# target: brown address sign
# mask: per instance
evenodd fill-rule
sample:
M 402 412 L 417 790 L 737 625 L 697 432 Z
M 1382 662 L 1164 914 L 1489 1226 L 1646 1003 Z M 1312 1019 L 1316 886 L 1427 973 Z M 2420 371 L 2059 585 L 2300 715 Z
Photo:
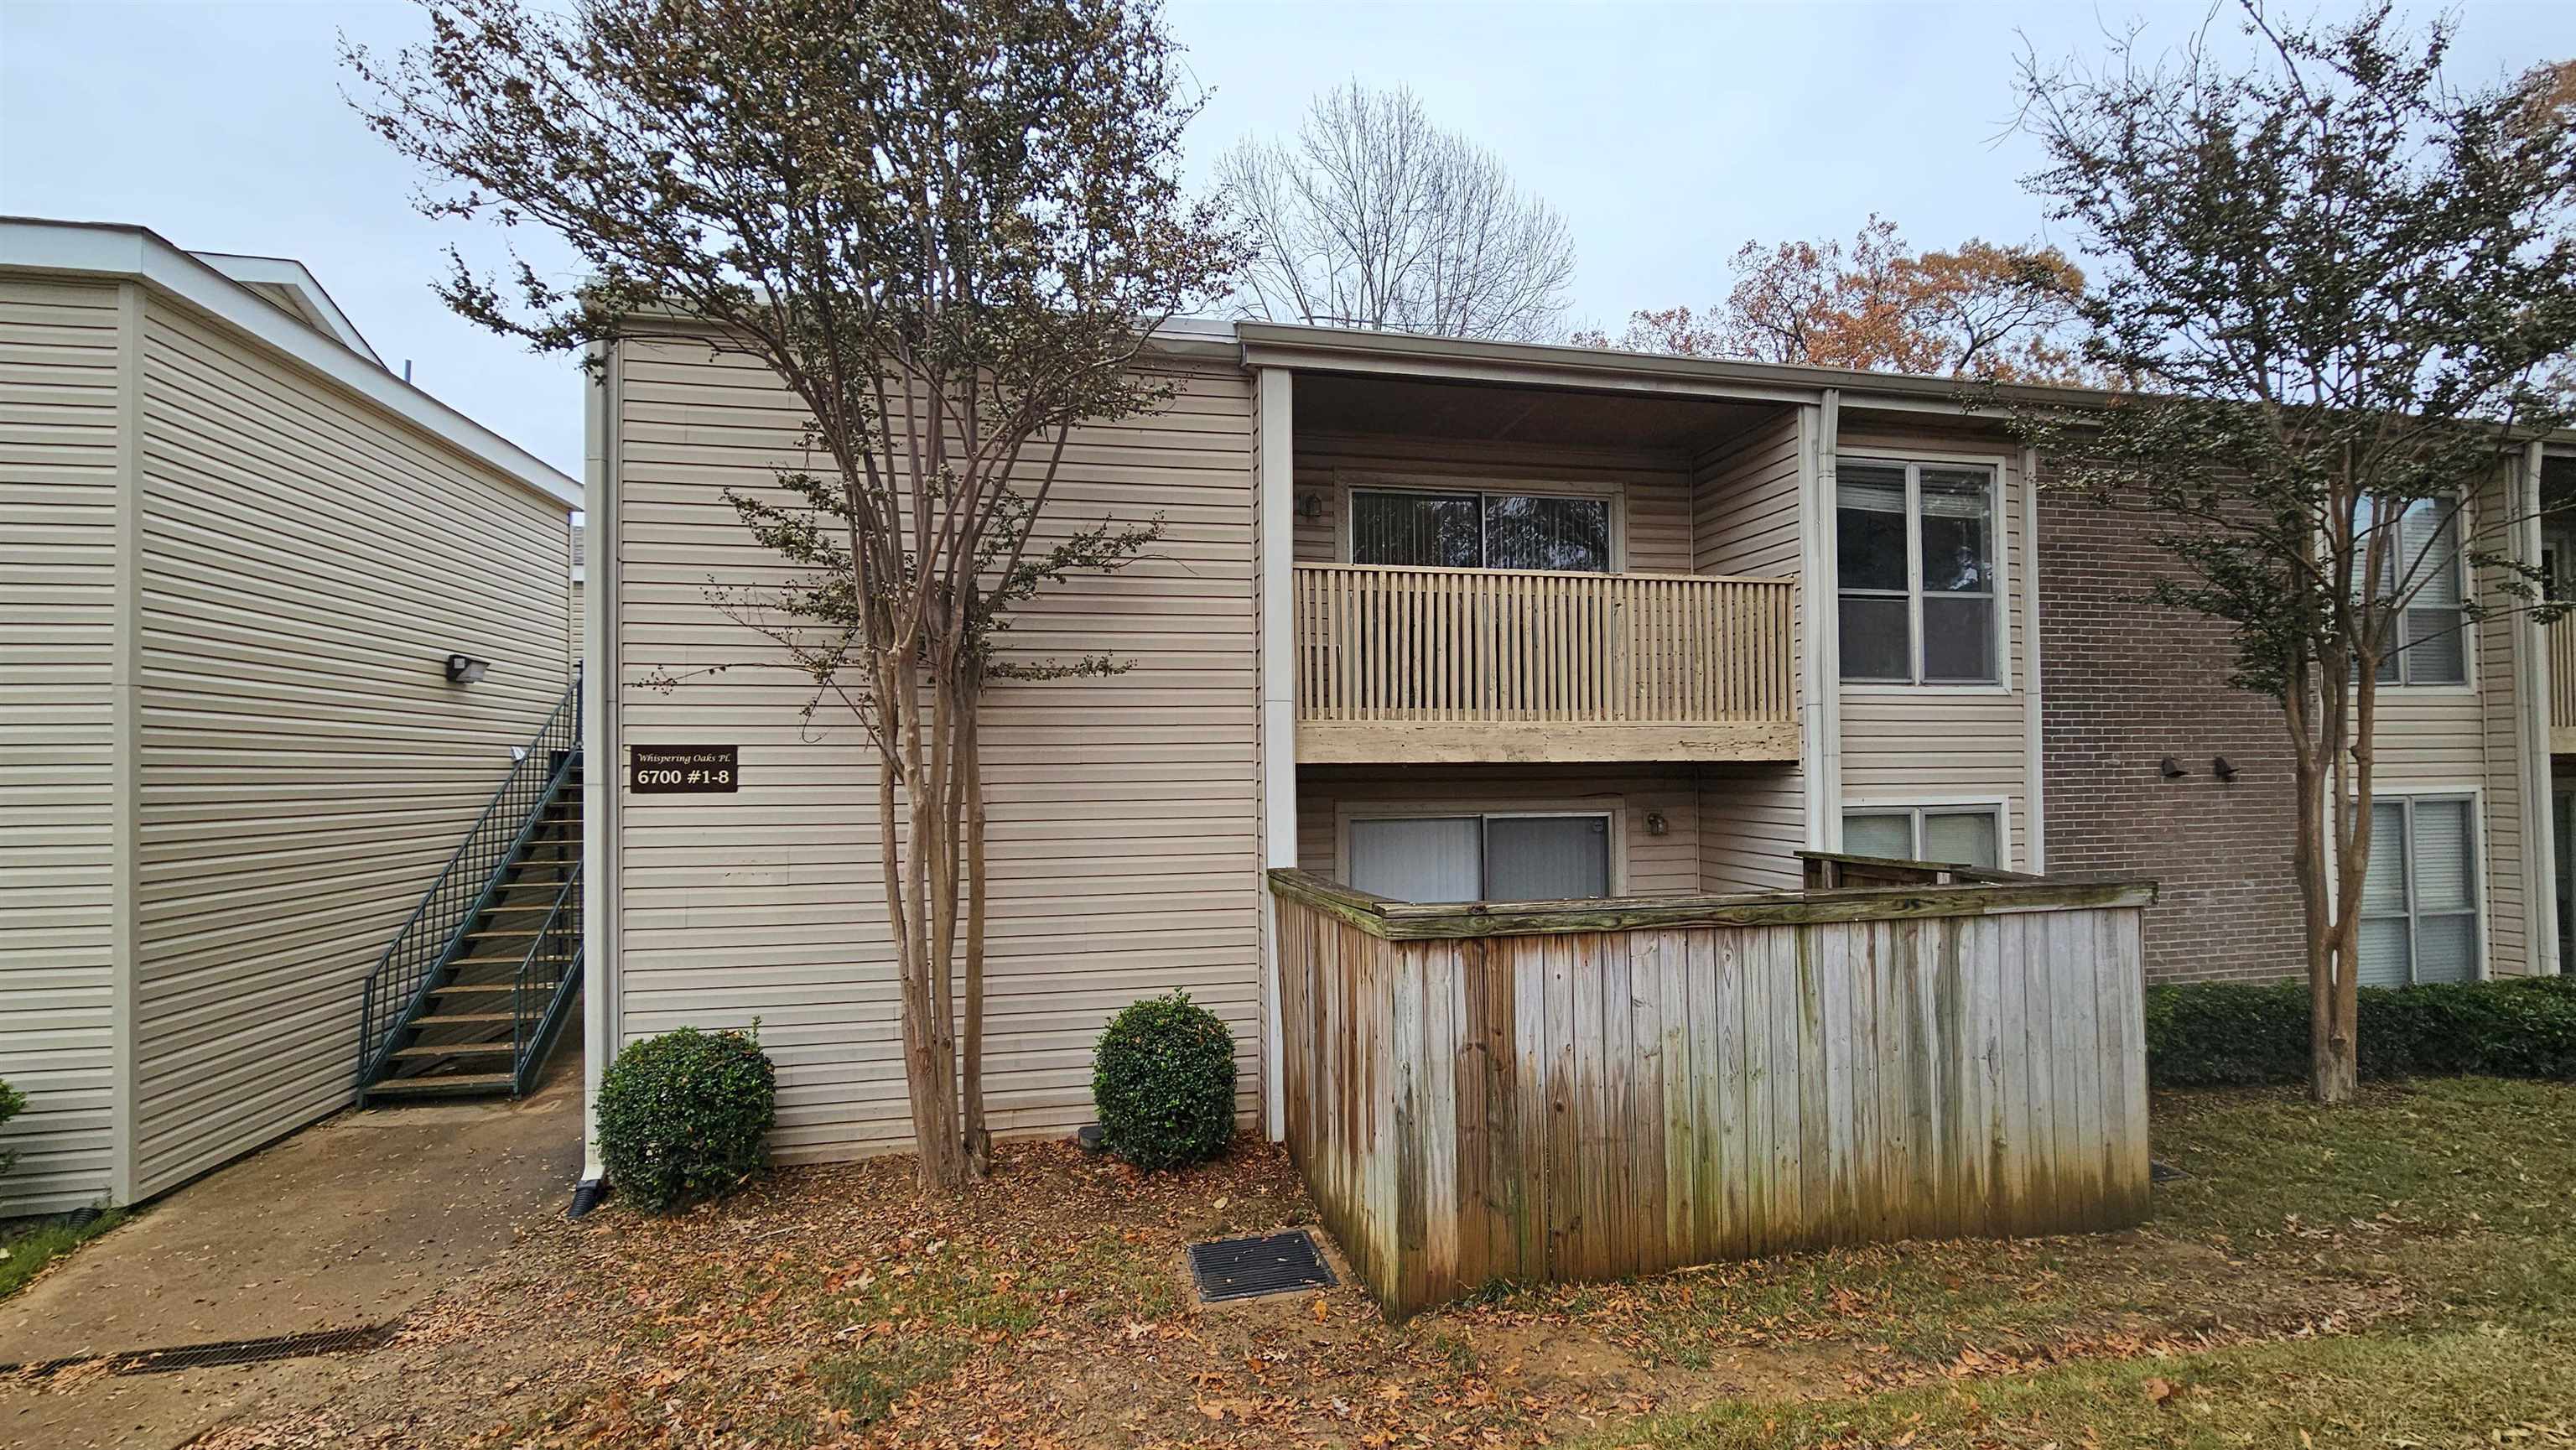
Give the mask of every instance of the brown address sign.
M 739 789 L 738 745 L 722 745 L 638 745 L 630 747 L 629 791 L 635 794 L 732 793 Z

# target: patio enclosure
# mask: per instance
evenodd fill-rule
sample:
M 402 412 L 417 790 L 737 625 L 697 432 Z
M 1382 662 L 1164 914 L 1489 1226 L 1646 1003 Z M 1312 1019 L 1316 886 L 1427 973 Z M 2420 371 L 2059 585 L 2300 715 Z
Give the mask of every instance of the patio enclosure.
M 1978 1234 L 2038 1234 L 2129 1226 L 2145 1215 L 2148 1176 L 2139 925 L 2151 884 L 2064 885 L 2021 876 L 1917 870 L 1905 883 L 1741 896 L 1430 906 L 1388 901 L 1297 870 L 1270 873 L 1279 924 L 1284 1099 L 1289 1147 L 1353 1268 L 1394 1316 L 1413 1312 L 1492 1280 L 1591 1280 L 1840 1242 Z M 1899 864 L 1818 861 L 1808 879 L 1904 876 Z

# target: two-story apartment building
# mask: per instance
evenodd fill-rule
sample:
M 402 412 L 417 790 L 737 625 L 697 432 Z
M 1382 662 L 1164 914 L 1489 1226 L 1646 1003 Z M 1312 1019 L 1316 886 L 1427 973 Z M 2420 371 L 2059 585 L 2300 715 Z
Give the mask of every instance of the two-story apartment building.
M 1054 526 L 1162 516 L 1168 531 L 1153 557 L 1113 577 L 1076 579 L 1030 604 L 1007 642 L 1034 657 L 1114 653 L 1126 674 L 994 689 L 984 731 L 993 866 L 987 1068 L 999 1131 L 1064 1132 L 1089 1119 L 1089 1048 L 1110 1012 L 1177 986 L 1227 1019 L 1241 1044 L 1243 1109 L 1277 1123 L 1277 1015 L 1264 870 L 1289 865 L 1410 902 L 1697 895 L 1796 889 L 1799 848 L 1948 860 L 2028 872 L 2115 871 L 2169 878 L 2150 931 L 2153 975 L 2298 970 L 2281 729 L 2262 701 L 2225 691 L 2224 638 L 2135 603 L 2155 559 L 2136 520 L 2102 516 L 2034 487 L 2040 466 L 1942 380 L 1284 326 L 1188 324 L 1169 329 L 1155 358 L 1181 385 L 1165 413 L 1079 431 L 1050 504 Z M 706 587 L 783 577 L 719 496 L 798 464 L 799 409 L 760 368 L 678 343 L 616 347 L 593 396 L 585 656 L 593 665 L 586 788 L 591 1042 L 612 1045 L 680 1025 L 750 1024 L 782 1068 L 780 1149 L 788 1157 L 843 1156 L 907 1143 L 896 990 L 877 882 L 873 759 L 858 731 L 799 719 L 806 688 L 707 602 Z M 2545 639 L 2509 617 L 2461 629 L 2458 598 L 2492 584 L 2463 574 L 2420 624 L 2454 642 L 2409 653 L 2381 738 L 2387 878 L 2374 877 L 2375 980 L 2555 970 L 2553 881 Z M 725 794 L 630 794 L 624 765 L 638 746 L 732 746 L 739 773 Z M 2478 503 L 2509 510 L 2538 486 L 2527 466 Z M 719 663 L 737 667 L 660 693 L 635 682 Z

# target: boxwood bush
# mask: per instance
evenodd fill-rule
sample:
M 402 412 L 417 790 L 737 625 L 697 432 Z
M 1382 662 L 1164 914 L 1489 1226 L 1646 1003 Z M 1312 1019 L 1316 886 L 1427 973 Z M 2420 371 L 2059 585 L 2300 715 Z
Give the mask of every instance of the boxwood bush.
M 2358 991 L 2359 1073 L 2364 1079 L 2465 1074 L 2558 1079 L 2576 1078 L 2576 976 L 2364 989 Z M 2145 1020 L 2150 1078 L 2159 1087 L 2301 1082 L 2307 1077 L 2310 1047 L 2308 991 L 2303 981 L 2272 984 L 2201 984 L 2148 989 Z
M 1200 1162 L 1223 1151 L 1234 1130 L 1235 1063 L 1232 1036 L 1221 1020 L 1177 991 L 1167 996 L 1135 1002 L 1112 1019 L 1096 1048 L 1094 1090 L 1104 1148 L 1147 1170 Z
M 0 1128 L 4 1126 L 26 1109 L 27 1101 L 24 1094 L 4 1080 L 0 1080 Z M 19 1153 L 13 1148 L 0 1147 L 0 1174 L 5 1174 L 16 1162 Z
M 732 1031 L 709 1033 L 682 1027 L 622 1049 L 602 1077 L 597 1130 L 611 1188 L 649 1212 L 667 1212 L 696 1199 L 726 1192 L 759 1171 L 766 1162 L 765 1136 L 775 1117 L 775 1070 L 752 1036 Z

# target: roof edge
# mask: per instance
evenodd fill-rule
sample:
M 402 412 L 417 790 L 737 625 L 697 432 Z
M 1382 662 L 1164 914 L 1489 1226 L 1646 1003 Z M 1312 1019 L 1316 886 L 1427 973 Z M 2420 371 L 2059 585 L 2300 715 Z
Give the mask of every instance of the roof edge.
M 378 361 L 339 338 L 308 326 L 224 271 L 142 226 L 0 216 L 0 269 L 76 274 L 137 280 L 251 336 L 343 388 L 504 473 L 521 486 L 570 509 L 583 507 L 580 483 L 441 400 L 390 372 Z

